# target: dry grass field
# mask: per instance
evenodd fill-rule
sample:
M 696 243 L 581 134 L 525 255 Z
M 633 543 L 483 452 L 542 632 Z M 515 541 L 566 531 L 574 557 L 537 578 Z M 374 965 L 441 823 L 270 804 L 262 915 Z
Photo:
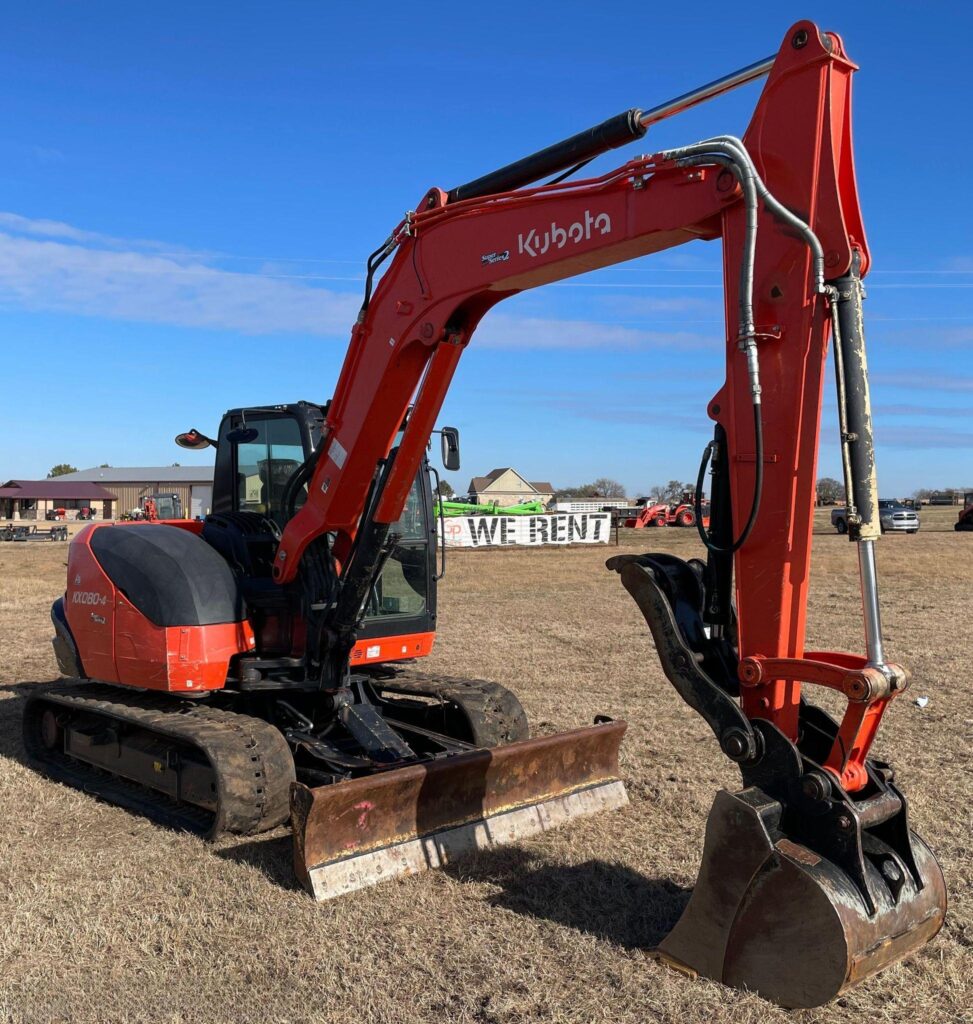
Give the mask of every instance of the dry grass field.
M 0 1020 L 180 1024 L 310 1022 L 416 1024 L 420 1022 L 666 1022 L 719 1024 L 973 1021 L 973 705 L 969 619 L 973 595 L 973 536 L 951 532 L 952 510 L 929 514 L 919 535 L 887 537 L 878 545 L 890 656 L 914 670 L 913 689 L 891 709 L 876 749 L 895 762 L 912 807 L 914 825 L 938 851 L 952 899 L 946 928 L 923 952 L 818 1011 L 786 1013 L 754 996 L 672 974 L 646 953 L 681 913 L 697 870 L 705 819 L 716 789 L 739 782 L 702 721 L 687 710 L 662 675 L 638 610 L 604 563 L 614 547 L 451 553 L 441 600 L 440 639 L 426 669 L 498 679 L 520 693 L 536 732 L 587 724 L 599 712 L 630 722 L 622 754 L 631 807 L 435 873 L 386 885 L 327 904 L 314 904 L 292 881 L 288 833 L 215 846 L 164 829 L 34 775 L 23 763 L 18 721 L 26 688 L 55 677 L 47 609 L 64 584 L 64 544 L 0 545 Z M 859 650 L 861 633 L 854 548 L 822 523 L 815 544 L 809 644 Z M 666 549 L 685 556 L 701 551 L 692 531 L 667 530 L 623 536 L 621 550 Z M 930 697 L 923 710 L 911 703 L 918 694 Z

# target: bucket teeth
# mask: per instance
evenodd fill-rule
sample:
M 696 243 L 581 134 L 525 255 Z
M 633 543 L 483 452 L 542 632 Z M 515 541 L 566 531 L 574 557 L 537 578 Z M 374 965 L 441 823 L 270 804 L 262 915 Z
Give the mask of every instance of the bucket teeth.
M 910 841 L 919 878 L 900 871 L 894 887 L 881 880 L 876 862 L 885 862 L 881 855 L 867 859 L 873 891 L 883 895 L 871 912 L 860 891 L 842 868 L 780 832 L 781 804 L 754 787 L 736 793 L 719 792 L 708 819 L 702 863 L 692 897 L 679 921 L 657 950 L 660 959 L 683 970 L 755 992 L 787 1008 L 808 1008 L 826 1003 L 857 982 L 920 948 L 937 933 L 945 917 L 946 897 L 942 872 L 930 849 L 913 833 Z M 876 847 L 881 842 L 872 835 L 869 845 Z
M 311 788 L 296 783 L 292 786 L 291 806 L 296 874 L 316 899 L 325 900 L 391 878 L 442 866 L 465 853 L 517 841 L 558 826 L 574 818 L 624 806 L 628 799 L 619 776 L 618 751 L 626 723 L 613 722 L 493 748 L 477 750 L 418 765 L 413 765 L 330 786 Z

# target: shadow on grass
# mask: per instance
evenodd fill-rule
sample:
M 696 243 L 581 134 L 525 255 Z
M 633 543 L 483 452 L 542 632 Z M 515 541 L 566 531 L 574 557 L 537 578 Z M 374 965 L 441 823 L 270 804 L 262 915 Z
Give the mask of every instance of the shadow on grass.
M 650 879 L 623 865 L 594 860 L 575 865 L 562 865 L 540 862 L 530 853 L 514 846 L 465 856 L 441 870 L 460 882 L 480 882 L 499 887 L 501 891 L 487 898 L 490 905 L 527 916 L 548 920 L 631 949 L 649 949 L 656 946 L 677 922 L 692 892 L 666 879 Z M 213 852 L 225 860 L 250 865 L 260 871 L 271 883 L 287 890 L 301 890 L 292 867 L 292 839 L 289 832 L 264 839 L 249 840 Z
M 215 855 L 225 860 L 254 867 L 258 870 L 272 883 L 286 890 L 298 890 L 302 888 L 294 873 L 293 862 L 293 842 L 291 834 L 288 829 L 285 834 L 276 834 L 270 837 L 260 838 L 245 841 L 213 851 Z
M 9 699 L 0 699 L 0 755 L 30 766 L 25 753 L 22 737 L 22 720 L 25 700 L 29 695 L 43 693 L 71 681 L 64 679 L 25 681 L 0 685 L 0 694 L 10 694 Z
M 22 741 L 22 719 L 25 700 L 29 692 L 38 692 L 45 688 L 39 683 L 16 683 L 0 686 L 0 693 L 9 694 L 11 698 L 0 701 L 0 756 L 28 765 Z
M 446 872 L 460 881 L 477 881 L 499 886 L 501 891 L 489 898 L 492 905 L 524 915 L 551 921 L 628 948 L 651 948 L 656 946 L 675 924 L 689 900 L 691 892 L 668 879 L 649 878 L 624 865 L 593 859 L 577 865 L 563 865 L 541 862 L 525 850 L 510 847 L 480 853 L 444 868 Z
M 257 868 L 273 883 L 284 889 L 300 889 L 292 868 L 292 844 L 290 832 L 283 834 L 279 830 L 269 836 L 241 842 L 234 846 L 226 846 L 221 849 L 213 848 L 212 852 L 226 860 L 249 864 Z M 26 757 L 22 739 L 22 718 L 25 699 L 30 694 L 41 693 L 67 681 L 55 680 L 42 683 L 24 682 L 0 686 L 0 694 L 10 694 L 9 699 L 0 699 L 0 757 L 7 757 L 33 768 Z M 154 820 L 151 814 L 131 811 L 136 816 Z M 166 827 L 165 823 L 155 822 L 161 827 Z M 118 803 L 109 798 L 108 803 Z

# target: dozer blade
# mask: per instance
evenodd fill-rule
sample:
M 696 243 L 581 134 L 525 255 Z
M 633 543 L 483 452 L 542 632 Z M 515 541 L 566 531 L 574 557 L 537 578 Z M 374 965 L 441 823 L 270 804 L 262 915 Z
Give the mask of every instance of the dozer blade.
M 752 991 L 787 1008 L 807 1008 L 824 1004 L 849 987 L 927 943 L 941 927 L 947 909 L 943 871 L 927 846 L 913 833 L 910 840 L 917 877 L 885 846 L 871 837 L 868 864 L 870 891 L 880 895 L 871 914 L 849 875 L 829 861 L 780 833 L 781 805 L 754 786 L 733 794 L 721 790 L 708 817 L 702 864 L 694 892 L 681 918 L 656 951 L 659 959 L 680 970 Z
M 480 749 L 328 786 L 310 788 L 295 782 L 290 793 L 296 873 L 304 886 L 319 900 L 326 900 L 388 879 L 439 867 L 470 851 L 514 842 L 561 825 L 573 818 L 623 806 L 628 802 L 618 766 L 618 749 L 627 724 L 617 721 L 488 749 Z

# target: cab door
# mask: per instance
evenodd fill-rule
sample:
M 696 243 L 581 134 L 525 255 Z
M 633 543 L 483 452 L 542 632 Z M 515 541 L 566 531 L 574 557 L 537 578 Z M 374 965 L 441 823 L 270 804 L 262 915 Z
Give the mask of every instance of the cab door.
M 436 526 L 432 511 L 432 495 L 427 468 L 423 464 L 414 481 L 401 517 L 392 529 L 399 539 L 365 605 L 365 617 L 352 658 L 352 663 L 370 663 L 418 657 L 430 652 L 434 635 L 436 612 L 435 568 L 436 560 Z

